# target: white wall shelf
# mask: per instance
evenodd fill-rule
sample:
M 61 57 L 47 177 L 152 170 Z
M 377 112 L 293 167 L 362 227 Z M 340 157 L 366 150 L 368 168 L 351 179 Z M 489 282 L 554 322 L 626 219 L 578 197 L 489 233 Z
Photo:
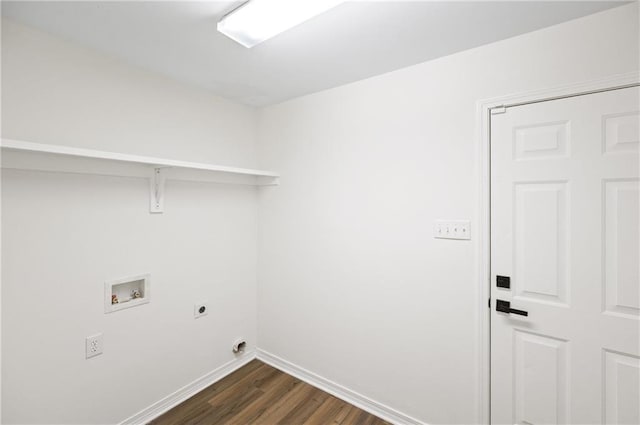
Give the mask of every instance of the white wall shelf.
M 150 213 L 161 213 L 163 209 L 164 185 L 167 179 L 261 186 L 279 185 L 279 174 L 267 171 L 151 157 L 55 145 L 35 143 L 2 138 L 2 168 L 57 172 L 62 172 L 148 178 L 150 182 Z

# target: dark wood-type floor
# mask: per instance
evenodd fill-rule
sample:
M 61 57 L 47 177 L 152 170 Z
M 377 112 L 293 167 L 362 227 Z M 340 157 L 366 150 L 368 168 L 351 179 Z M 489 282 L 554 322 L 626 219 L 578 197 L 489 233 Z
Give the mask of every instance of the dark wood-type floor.
M 289 425 L 389 425 L 385 421 L 257 360 L 253 360 L 245 366 L 197 394 L 151 422 L 149 425 L 214 425 L 225 424 L 246 425 L 251 424 L 274 425 L 278 424 Z

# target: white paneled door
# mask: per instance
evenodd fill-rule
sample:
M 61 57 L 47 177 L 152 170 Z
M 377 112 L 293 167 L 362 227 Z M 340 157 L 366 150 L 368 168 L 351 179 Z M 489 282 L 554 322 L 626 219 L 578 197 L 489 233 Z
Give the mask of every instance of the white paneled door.
M 491 128 L 491 418 L 493 424 L 640 424 L 640 89 L 633 87 L 506 108 L 505 112 L 492 115 Z

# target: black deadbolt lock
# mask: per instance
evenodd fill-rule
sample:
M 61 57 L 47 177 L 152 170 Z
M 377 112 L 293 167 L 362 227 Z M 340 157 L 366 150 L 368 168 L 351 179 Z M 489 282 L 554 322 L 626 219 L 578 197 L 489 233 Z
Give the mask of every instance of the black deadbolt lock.
M 497 287 L 502 288 L 510 289 L 510 277 L 508 276 L 502 276 L 498 275 L 496 281 Z
M 205 306 L 201 306 L 199 309 L 199 313 L 202 314 L 205 312 L 206 308 Z

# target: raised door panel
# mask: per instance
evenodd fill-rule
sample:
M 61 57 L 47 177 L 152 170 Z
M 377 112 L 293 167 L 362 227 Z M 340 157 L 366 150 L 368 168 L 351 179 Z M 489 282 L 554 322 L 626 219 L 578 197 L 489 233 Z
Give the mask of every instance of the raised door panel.
M 640 267 L 638 261 L 640 257 L 640 193 L 640 183 L 637 179 L 605 181 L 603 186 L 604 226 L 605 237 L 604 256 L 604 312 L 640 319 Z
M 635 111 L 626 113 L 610 115 L 603 117 L 604 148 L 603 149 L 605 153 L 635 153 L 640 152 L 640 112 Z
M 515 405 L 515 413 L 514 424 L 560 424 L 568 422 L 568 357 L 567 342 L 560 339 L 531 333 L 520 330 L 514 330 L 514 384 L 513 392 Z
M 603 422 L 606 424 L 640 424 L 640 359 L 636 356 L 604 350 L 604 398 L 603 402 L 604 406 Z
M 515 160 L 544 159 L 562 158 L 568 156 L 569 150 L 569 121 L 546 123 L 519 127 L 514 129 L 514 146 L 513 151 Z
M 568 303 L 568 294 L 569 268 L 567 263 L 568 253 L 568 184 L 564 182 L 542 182 L 538 183 L 515 183 L 514 208 L 514 252 L 515 275 L 514 284 L 515 296 L 529 300 L 564 304 Z

